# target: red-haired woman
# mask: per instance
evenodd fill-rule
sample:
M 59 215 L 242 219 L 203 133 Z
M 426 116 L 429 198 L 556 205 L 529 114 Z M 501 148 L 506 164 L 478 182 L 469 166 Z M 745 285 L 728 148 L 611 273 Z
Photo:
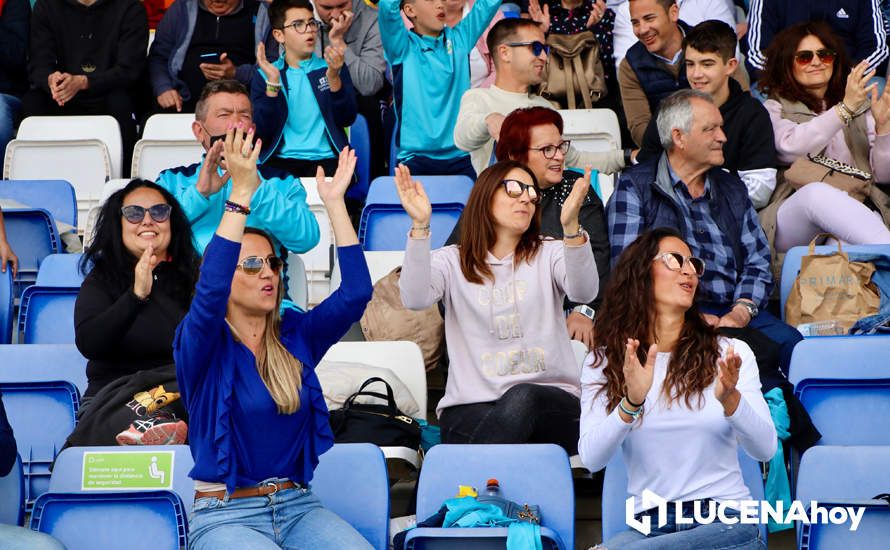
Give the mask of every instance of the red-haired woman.
M 513 160 L 525 164 L 536 177 L 542 196 L 538 208 L 541 213 L 541 234 L 562 239 L 562 228 L 559 222 L 562 206 L 581 174 L 565 167 L 566 155 L 571 142 L 562 138 L 563 120 L 557 111 L 543 107 L 529 107 L 515 110 L 507 116 L 502 125 L 500 136 L 496 149 L 497 161 Z M 610 253 L 606 218 L 602 201 L 592 187 L 588 186 L 579 214 L 579 222 L 588 234 L 600 279 L 599 289 L 603 288 L 609 271 Z M 598 298 L 586 304 L 567 301 L 565 310 L 571 310 L 567 317 L 568 332 L 571 338 L 582 342 L 590 349 L 593 344 L 593 316 L 600 303 Z
M 616 452 L 621 452 L 628 471 L 628 493 L 635 497 L 637 519 L 656 512 L 643 509 L 642 492 L 647 489 L 670 501 L 682 502 L 683 516 L 691 518 L 696 505 L 704 517 L 715 517 L 707 511 L 718 502 L 751 500 L 738 463 L 738 445 L 755 460 L 768 461 L 777 450 L 776 432 L 763 397 L 755 355 L 743 341 L 721 337 L 703 318 L 694 302 L 699 279 L 705 268 L 703 260 L 692 256 L 689 247 L 674 229 L 661 228 L 643 233 L 623 251 L 612 272 L 596 322 L 597 347 L 586 359 L 582 374 L 582 411 L 579 453 L 585 466 L 593 472 L 603 468 Z M 670 506 L 666 525 L 656 525 L 648 536 L 630 529 L 603 543 L 608 550 L 623 548 L 728 548 L 750 550 L 766 548 L 757 525 L 719 523 L 680 525 L 674 516 L 675 506 Z M 726 516 L 739 514 L 728 508 Z
M 541 195 L 534 173 L 517 161 L 499 162 L 482 172 L 472 190 L 465 209 L 458 244 L 430 251 L 430 203 L 420 182 L 411 179 L 408 169 L 402 165 L 396 171 L 396 183 L 403 207 L 412 219 L 400 283 L 403 304 L 410 309 L 424 309 L 442 299 L 445 309 L 445 329 L 450 365 L 445 394 L 437 408 L 444 443 L 511 443 L 546 442 L 560 444 L 570 455 L 576 451 L 580 412 L 578 368 L 569 341 L 562 304 L 566 295 L 577 302 L 589 302 L 597 294 L 598 280 L 593 254 L 578 215 L 589 185 L 589 174 L 578 179 L 562 207 L 560 219 L 563 240 L 542 239 L 540 232 L 540 211 L 537 205 Z
M 770 98 L 764 103 L 773 124 L 778 161 L 787 165 L 807 155 L 821 154 L 872 174 L 875 183 L 890 183 L 890 94 L 887 90 L 879 96 L 875 84 L 868 84 L 874 74 L 864 61 L 851 69 L 845 53 L 845 46 L 825 22 L 808 22 L 792 26 L 777 34 L 767 51 L 767 62 L 760 85 Z M 777 252 L 785 252 L 793 246 L 804 245 L 819 233 L 830 232 L 849 244 L 890 243 L 890 196 L 875 184 L 863 184 L 856 198 L 842 190 L 820 181 L 797 182 L 797 190 L 789 183 L 789 172 L 773 193 L 770 203 L 759 213 L 767 238 Z

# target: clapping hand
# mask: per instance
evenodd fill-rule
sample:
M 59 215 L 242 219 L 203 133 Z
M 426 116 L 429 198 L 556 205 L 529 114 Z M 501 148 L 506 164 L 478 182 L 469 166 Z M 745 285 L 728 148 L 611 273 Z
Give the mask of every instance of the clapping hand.
M 348 147 L 344 147 L 339 154 L 338 165 L 337 169 L 330 181 L 326 181 L 324 170 L 320 164 L 317 168 L 316 179 L 318 193 L 324 204 L 329 205 L 331 201 L 342 200 L 348 187 L 352 182 L 357 159 L 354 151 Z
M 589 18 L 586 22 L 586 26 L 588 29 L 600 22 L 607 8 L 605 0 L 595 0 L 592 6 Z
M 529 0 L 528 9 L 529 16 L 531 20 L 538 24 L 542 31 L 546 34 L 549 30 L 551 22 L 550 21 L 549 7 L 546 3 L 542 8 L 538 0 Z
M 395 175 L 395 182 L 402 206 L 411 218 L 413 222 L 414 227 L 428 227 L 430 223 L 432 209 L 430 201 L 421 183 L 411 178 L 410 169 L 406 166 L 401 164 L 396 168 Z
M 257 165 L 262 143 L 258 138 L 254 144 L 254 127 L 245 130 L 244 125 L 240 124 L 228 130 L 224 144 L 224 155 L 228 172 L 232 179 L 232 187 L 231 196 L 238 200 L 249 202 L 260 183 Z
M 228 180 L 230 175 L 225 169 L 225 162 L 222 157 L 225 144 L 223 140 L 217 140 L 209 148 L 201 167 L 196 185 L 196 190 L 205 197 L 209 197 L 219 191 Z M 218 167 L 222 167 L 224 171 L 220 174 Z
M 157 256 L 154 252 L 153 244 L 149 244 L 143 252 L 135 268 L 135 277 L 133 291 L 137 298 L 144 301 L 148 298 L 152 289 L 153 277 L 153 270 L 157 265 L 159 260 Z
M 583 177 L 577 178 L 569 195 L 563 203 L 560 215 L 560 220 L 563 230 L 564 235 L 569 234 L 576 234 L 580 228 L 579 218 L 580 210 L 586 198 L 589 189 L 592 170 L 591 165 L 586 165 Z
M 876 89 L 878 83 L 868 84 L 868 82 L 874 75 L 876 71 L 868 69 L 868 65 L 866 61 L 862 61 L 853 68 L 847 78 L 845 93 L 843 100 L 844 105 L 855 113 L 858 112 L 868 99 L 868 95 Z
M 741 359 L 732 346 L 729 346 L 724 357 L 718 360 L 718 373 L 714 391 L 715 396 L 724 407 L 724 411 L 727 416 L 732 415 L 736 409 L 741 396 L 736 387 L 738 383 L 741 363 Z
M 879 98 L 877 88 L 871 90 L 871 111 L 875 121 L 875 130 L 877 135 L 885 135 L 890 133 L 890 93 L 886 85 L 882 93 Z
M 257 47 L 256 56 L 257 60 L 257 64 L 268 82 L 274 84 L 279 84 L 281 80 L 280 70 L 267 59 L 264 43 L 260 42 Z
M 658 351 L 657 344 L 652 344 L 649 348 L 644 365 L 640 363 L 637 353 L 640 343 L 637 339 L 629 338 L 626 343 L 625 359 L 623 369 L 626 393 L 626 398 L 634 403 L 643 403 L 653 383 L 654 369 Z

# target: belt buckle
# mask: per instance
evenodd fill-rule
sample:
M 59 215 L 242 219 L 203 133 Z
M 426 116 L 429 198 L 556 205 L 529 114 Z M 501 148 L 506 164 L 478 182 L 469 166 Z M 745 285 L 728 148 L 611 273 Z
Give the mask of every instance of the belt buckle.
M 267 493 L 266 492 L 266 496 L 270 496 L 276 494 L 279 490 L 279 483 L 275 482 L 270 481 L 270 482 L 265 483 L 265 486 L 274 488 L 271 492 Z

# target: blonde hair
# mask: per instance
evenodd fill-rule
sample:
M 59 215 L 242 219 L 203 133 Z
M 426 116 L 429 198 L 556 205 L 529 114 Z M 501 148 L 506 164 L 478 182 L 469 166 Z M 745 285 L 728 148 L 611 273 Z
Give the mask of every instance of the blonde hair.
M 283 284 L 279 284 L 275 308 L 267 314 L 261 344 L 256 355 L 256 367 L 261 378 L 277 406 L 279 414 L 292 414 L 300 408 L 300 393 L 302 386 L 302 363 L 287 350 L 280 340 L 280 307 L 284 294 Z M 245 234 L 255 234 L 268 240 L 274 249 L 271 240 L 265 232 L 254 228 L 246 228 Z M 233 325 L 225 319 L 236 339 L 242 340 Z

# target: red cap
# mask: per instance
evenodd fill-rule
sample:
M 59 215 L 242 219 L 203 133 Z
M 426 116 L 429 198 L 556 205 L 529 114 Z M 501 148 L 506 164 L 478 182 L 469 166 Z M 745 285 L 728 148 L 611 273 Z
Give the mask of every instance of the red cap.
M 499 482 L 498 480 L 494 478 L 490 478 L 489 480 L 488 478 L 486 485 L 489 486 L 496 485 L 494 486 L 499 486 Z

